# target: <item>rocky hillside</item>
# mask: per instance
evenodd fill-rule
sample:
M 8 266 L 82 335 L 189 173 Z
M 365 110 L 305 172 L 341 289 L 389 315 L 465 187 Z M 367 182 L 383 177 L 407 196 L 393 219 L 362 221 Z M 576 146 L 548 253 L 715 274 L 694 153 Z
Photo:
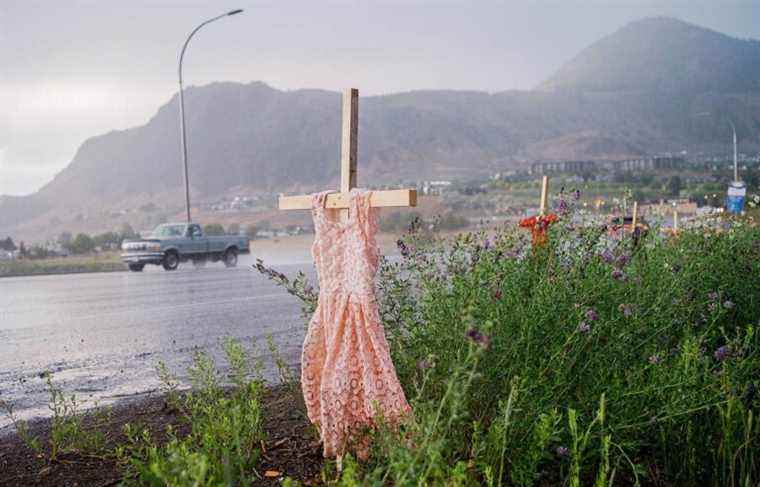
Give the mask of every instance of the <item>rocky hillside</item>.
M 540 87 L 544 89 L 596 91 L 696 92 L 740 92 L 760 89 L 760 41 L 738 39 L 707 29 L 671 18 L 660 17 L 645 19 L 631 23 L 609 36 L 598 41 L 581 52 Z
M 650 153 L 723 147 L 728 136 L 726 119 L 736 122 L 743 150 L 759 148 L 760 114 L 760 43 L 736 39 L 672 19 L 646 19 L 627 26 L 583 51 L 537 90 L 492 93 L 453 91 L 422 91 L 360 98 L 360 184 L 409 182 L 424 179 L 466 178 L 493 173 L 541 159 L 615 159 Z M 339 168 L 340 93 L 316 90 L 281 91 L 261 83 L 218 83 L 186 90 L 191 183 L 195 201 L 212 198 L 241 186 L 271 191 L 309 190 L 337 184 Z M 0 227 L 11 232 L 33 219 L 37 229 L 97 209 L 130 207 L 142 201 L 174 201 L 181 194 L 182 180 L 178 133 L 177 100 L 175 95 L 145 125 L 90 138 L 81 146 L 70 164 L 39 192 L 28 197 L 0 199 Z

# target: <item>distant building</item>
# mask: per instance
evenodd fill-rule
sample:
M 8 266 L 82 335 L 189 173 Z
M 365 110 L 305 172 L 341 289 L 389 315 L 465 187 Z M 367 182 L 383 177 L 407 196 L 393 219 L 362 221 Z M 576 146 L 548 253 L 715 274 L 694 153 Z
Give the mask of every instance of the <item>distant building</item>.
M 598 171 L 598 163 L 594 161 L 586 161 L 572 160 L 570 161 L 561 161 L 539 162 L 533 163 L 531 166 L 531 174 L 539 175 L 543 175 L 555 173 L 561 173 L 580 174 Z
M 440 194 L 450 187 L 453 183 L 451 181 L 441 180 L 436 181 L 424 181 L 421 186 L 421 190 L 424 195 Z
M 609 169 L 617 171 L 635 171 L 658 170 L 668 170 L 681 169 L 685 167 L 686 163 L 684 157 L 662 156 L 657 157 L 650 157 L 611 162 L 609 163 Z
M 618 172 L 658 170 L 667 170 L 682 169 L 686 164 L 684 157 L 666 156 L 655 156 L 617 161 L 599 161 L 579 160 L 557 161 L 536 162 L 531 165 L 531 174 L 538 175 L 544 175 L 561 173 L 578 175 L 589 174 L 594 174 L 604 171 Z

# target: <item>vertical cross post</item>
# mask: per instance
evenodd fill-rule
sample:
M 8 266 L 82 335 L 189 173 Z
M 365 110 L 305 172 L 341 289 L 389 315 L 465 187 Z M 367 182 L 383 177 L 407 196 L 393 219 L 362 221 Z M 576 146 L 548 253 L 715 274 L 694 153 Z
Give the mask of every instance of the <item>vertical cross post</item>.
M 542 181 L 542 185 L 540 201 L 540 205 L 539 216 L 544 216 L 547 204 L 548 184 L 548 176 L 544 175 Z
M 632 231 L 635 232 L 636 227 L 637 223 L 638 211 L 638 205 L 637 201 L 634 201 L 633 207 L 632 222 Z
M 351 189 L 357 187 L 357 167 L 358 145 L 358 103 L 359 94 L 358 89 L 352 88 L 344 90 L 343 97 L 342 120 L 341 156 L 341 182 L 340 191 L 345 194 L 349 193 Z M 348 214 L 348 210 L 342 210 L 341 215 L 342 219 L 346 219 Z

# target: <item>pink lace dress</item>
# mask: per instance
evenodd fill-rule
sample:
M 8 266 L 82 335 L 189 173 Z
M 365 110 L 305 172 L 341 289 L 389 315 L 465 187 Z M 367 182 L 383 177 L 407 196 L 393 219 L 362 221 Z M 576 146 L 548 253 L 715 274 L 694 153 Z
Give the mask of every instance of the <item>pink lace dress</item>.
M 314 195 L 312 207 L 315 230 L 315 239 L 312 252 L 319 278 L 320 290 L 317 309 L 310 322 L 302 351 L 302 386 L 308 417 L 319 429 L 326 457 L 341 456 L 347 451 L 354 451 L 361 459 L 368 455 L 367 428 L 372 427 L 374 417 L 381 416 L 388 424 L 396 424 L 410 409 L 398 380 L 391 360 L 374 293 L 374 278 L 378 269 L 379 255 L 375 239 L 377 228 L 377 210 L 370 207 L 370 192 L 353 189 L 350 195 L 349 219 L 342 223 L 339 210 L 325 209 L 326 192 Z

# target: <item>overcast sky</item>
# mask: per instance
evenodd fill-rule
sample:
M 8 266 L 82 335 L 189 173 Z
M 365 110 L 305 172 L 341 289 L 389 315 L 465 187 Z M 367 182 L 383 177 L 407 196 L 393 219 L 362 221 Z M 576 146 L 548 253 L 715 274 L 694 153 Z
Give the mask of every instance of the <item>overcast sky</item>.
M 279 89 L 358 87 L 364 95 L 423 89 L 467 89 L 482 90 L 531 89 L 589 44 L 635 19 L 666 14 L 741 38 L 760 38 L 760 0 L 688 0 L 672 1 L 615 0 L 501 1 L 477 0 L 380 0 L 351 1 L 147 0 L 0 0 L 0 194 L 27 194 L 38 189 L 70 162 L 78 146 L 88 137 L 145 123 L 150 116 L 177 91 L 176 68 L 178 53 L 188 32 L 202 20 L 235 8 L 245 8 L 245 13 L 207 25 L 193 40 L 185 59 L 185 85 L 198 85 L 220 80 L 263 81 Z

